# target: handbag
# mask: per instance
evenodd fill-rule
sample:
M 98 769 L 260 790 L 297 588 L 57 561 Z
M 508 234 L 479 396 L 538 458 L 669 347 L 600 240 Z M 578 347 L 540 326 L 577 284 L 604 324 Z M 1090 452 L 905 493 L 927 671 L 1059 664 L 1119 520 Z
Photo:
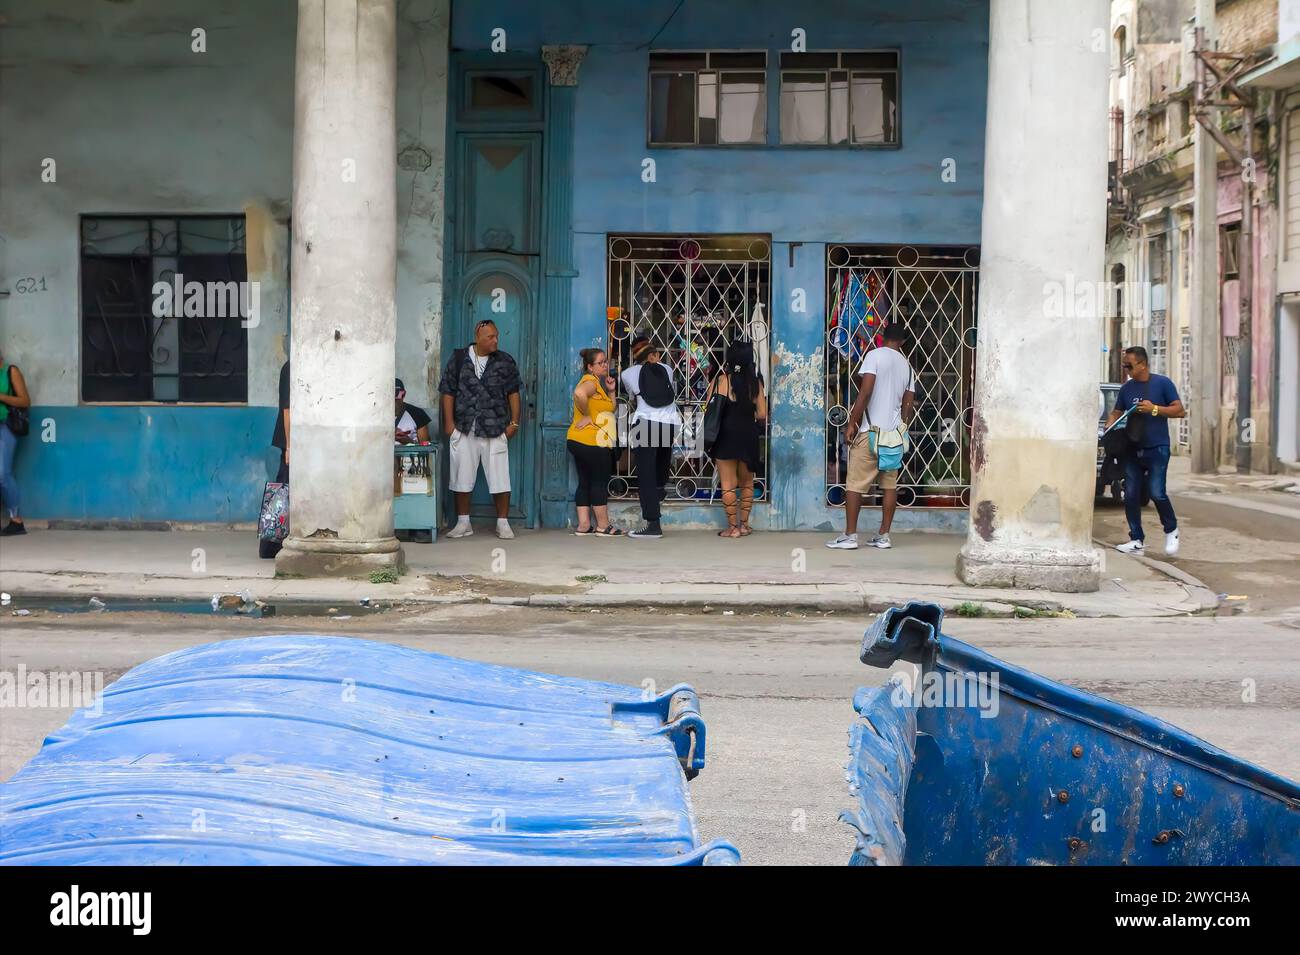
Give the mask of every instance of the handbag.
M 11 432 L 17 437 L 23 437 L 28 435 L 30 428 L 30 416 L 29 409 L 9 406 L 5 423 Z M 4 394 L 9 395 L 13 394 L 12 379 L 12 366 L 8 366 L 5 371 Z
M 258 524 L 258 541 L 277 544 L 282 544 L 288 534 L 289 485 L 285 483 L 267 482 L 265 486 Z
M 889 447 L 880 447 L 878 439 L 881 430 L 870 423 L 869 410 L 866 414 L 868 429 L 868 446 L 877 459 L 877 466 L 880 471 L 896 471 L 901 469 L 903 455 L 906 444 L 906 434 L 901 442 L 897 445 Z
M 17 437 L 23 437 L 28 435 L 30 428 L 30 420 L 28 408 L 18 408 L 10 406 L 6 419 L 6 424 L 11 432 Z
M 711 455 L 719 437 L 723 414 L 727 397 L 720 394 L 716 389 L 716 377 L 713 383 L 715 390 L 707 403 L 703 417 L 702 438 L 705 453 Z

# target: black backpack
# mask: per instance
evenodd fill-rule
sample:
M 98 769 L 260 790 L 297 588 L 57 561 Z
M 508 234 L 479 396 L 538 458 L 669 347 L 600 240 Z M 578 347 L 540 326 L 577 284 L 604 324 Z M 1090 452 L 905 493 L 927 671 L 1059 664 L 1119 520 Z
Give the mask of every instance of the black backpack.
M 639 378 L 639 395 L 647 406 L 658 408 L 673 405 L 675 398 L 667 369 L 659 362 L 650 362 L 642 365 Z

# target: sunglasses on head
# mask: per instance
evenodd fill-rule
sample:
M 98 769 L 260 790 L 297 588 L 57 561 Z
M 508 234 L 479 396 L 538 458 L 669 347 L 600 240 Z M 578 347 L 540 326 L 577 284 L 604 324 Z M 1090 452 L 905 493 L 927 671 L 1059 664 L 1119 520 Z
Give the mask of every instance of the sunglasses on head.
M 491 320 L 480 320 L 476 325 L 474 330 L 476 332 L 482 328 L 488 326 L 494 326 L 494 322 Z

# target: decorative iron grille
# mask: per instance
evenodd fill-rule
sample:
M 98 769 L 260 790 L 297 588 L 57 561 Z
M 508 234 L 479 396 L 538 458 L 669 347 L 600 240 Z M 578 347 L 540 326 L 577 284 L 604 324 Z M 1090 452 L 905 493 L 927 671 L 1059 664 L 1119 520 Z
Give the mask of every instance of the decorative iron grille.
M 203 217 L 82 217 L 81 226 L 82 398 L 87 401 L 126 402 L 247 402 L 247 334 L 244 324 L 248 297 L 244 216 L 207 216 Z M 173 302 L 172 314 L 155 315 L 154 283 L 173 285 L 179 275 L 184 285 L 198 281 L 204 290 L 201 315 L 185 315 L 183 298 Z M 234 283 L 233 310 L 230 306 L 230 283 Z
M 685 420 L 672 455 L 667 501 L 721 501 L 712 460 L 704 454 L 700 437 L 707 388 L 723 359 L 726 345 L 739 339 L 753 342 L 757 368 L 765 382 L 770 381 L 769 291 L 771 237 L 763 235 L 674 235 L 670 236 L 610 236 L 608 242 L 608 349 L 612 374 L 631 366 L 630 342 L 637 334 L 646 334 L 662 352 L 662 360 L 671 367 L 678 406 Z M 637 479 L 626 450 L 621 450 L 609 488 L 612 499 L 630 499 L 637 495 Z M 754 489 L 756 503 L 768 500 L 768 431 L 765 422 L 760 435 L 761 458 Z M 630 409 L 625 396 L 619 395 L 617 410 L 620 436 L 625 434 Z
M 1237 336 L 1224 336 L 1222 354 L 1222 375 L 1225 379 L 1230 378 L 1235 380 L 1239 370 L 1239 340 Z
M 1192 341 L 1190 334 L 1183 334 L 1180 339 L 1179 356 L 1180 378 L 1179 386 L 1181 390 L 1184 406 L 1186 407 L 1191 390 L 1191 363 Z M 1188 419 L 1185 414 L 1182 418 L 1175 419 L 1176 433 L 1176 439 L 1179 446 L 1185 449 L 1190 448 L 1190 428 Z
M 969 507 L 970 453 L 979 253 L 977 247 L 835 246 L 827 250 L 827 316 L 825 334 L 826 502 L 833 507 L 844 504 L 848 449 L 842 435 L 858 393 L 859 369 L 867 352 L 882 345 L 884 327 L 901 321 L 907 332 L 906 355 L 916 376 L 915 413 L 909 429 L 910 446 L 897 482 L 900 506 Z M 879 504 L 878 489 L 866 501 Z
M 1168 356 L 1167 311 L 1163 309 L 1152 310 L 1151 317 L 1151 330 L 1149 364 L 1152 371 L 1168 376 Z

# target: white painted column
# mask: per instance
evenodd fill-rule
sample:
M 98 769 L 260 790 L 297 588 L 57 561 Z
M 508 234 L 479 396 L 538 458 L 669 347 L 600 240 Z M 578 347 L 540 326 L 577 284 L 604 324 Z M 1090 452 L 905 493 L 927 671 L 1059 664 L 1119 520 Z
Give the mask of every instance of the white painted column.
M 1109 15 L 1108 0 L 992 0 L 972 460 L 971 527 L 958 561 L 958 574 L 969 584 L 1076 591 L 1097 590 L 1101 555 L 1091 544 L 1098 402 L 1097 359 L 1101 308 L 1097 279 L 1104 271 Z
M 292 242 L 290 536 L 277 558 L 277 573 L 348 576 L 402 564 L 402 553 L 393 533 L 393 397 L 395 354 L 396 137 L 395 124 L 395 0 L 299 0 L 296 47 Z

